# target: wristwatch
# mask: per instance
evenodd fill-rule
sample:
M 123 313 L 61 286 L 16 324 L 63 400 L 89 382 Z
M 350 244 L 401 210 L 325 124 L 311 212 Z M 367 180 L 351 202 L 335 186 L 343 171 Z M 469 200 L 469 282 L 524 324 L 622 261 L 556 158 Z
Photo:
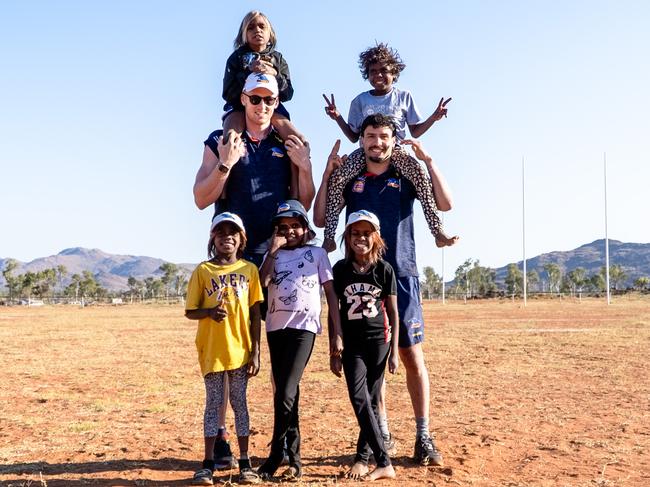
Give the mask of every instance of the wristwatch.
M 229 172 L 230 171 L 230 167 L 222 163 L 218 163 L 220 164 L 217 167 L 217 169 L 221 172 L 225 174 Z

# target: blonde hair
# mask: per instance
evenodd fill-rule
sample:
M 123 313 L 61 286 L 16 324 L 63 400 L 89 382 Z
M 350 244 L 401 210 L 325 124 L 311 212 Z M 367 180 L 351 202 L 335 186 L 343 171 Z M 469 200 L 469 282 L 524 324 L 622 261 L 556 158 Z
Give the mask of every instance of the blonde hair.
M 275 49 L 277 38 L 275 32 L 271 23 L 267 16 L 258 10 L 252 10 L 246 14 L 242 21 L 237 35 L 233 44 L 235 50 L 247 44 L 246 32 L 250 23 L 257 17 L 263 18 L 269 26 L 270 34 L 268 47 Z
M 379 232 L 373 226 L 373 230 L 369 237 L 370 250 L 369 261 L 372 265 L 376 264 L 383 256 L 386 250 L 386 245 Z M 346 260 L 354 259 L 354 252 L 351 245 L 351 231 L 354 224 L 347 227 L 344 233 L 343 238 L 345 249 L 345 256 Z

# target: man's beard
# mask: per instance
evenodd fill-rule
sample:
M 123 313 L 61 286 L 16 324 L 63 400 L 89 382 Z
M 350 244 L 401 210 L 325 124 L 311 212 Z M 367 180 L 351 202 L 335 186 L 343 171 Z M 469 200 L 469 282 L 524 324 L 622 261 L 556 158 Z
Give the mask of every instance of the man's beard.
M 367 159 L 371 162 L 380 164 L 390 160 L 390 159 L 392 155 L 392 151 L 389 150 L 386 156 L 386 157 L 371 156 L 369 155 L 368 154 Z

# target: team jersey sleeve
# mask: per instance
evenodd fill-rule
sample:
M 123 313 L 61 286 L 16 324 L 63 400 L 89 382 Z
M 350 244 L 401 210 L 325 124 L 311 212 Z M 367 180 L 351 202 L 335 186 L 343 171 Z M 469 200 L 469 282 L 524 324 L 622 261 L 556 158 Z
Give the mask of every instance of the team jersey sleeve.
M 249 284 L 249 307 L 256 303 L 264 301 L 261 284 L 259 276 L 259 272 L 256 266 L 252 263 L 248 265 L 250 265 L 251 269 L 250 274 L 251 274 Z
M 187 294 L 185 308 L 187 311 L 201 309 L 203 302 L 202 298 L 203 294 L 202 292 L 203 288 L 200 269 L 200 264 L 193 272 L 188 283 L 187 290 Z
M 218 141 L 219 137 L 223 134 L 223 130 L 217 130 L 212 132 L 204 142 L 204 145 L 210 148 L 213 153 L 217 158 L 219 157 L 218 150 Z

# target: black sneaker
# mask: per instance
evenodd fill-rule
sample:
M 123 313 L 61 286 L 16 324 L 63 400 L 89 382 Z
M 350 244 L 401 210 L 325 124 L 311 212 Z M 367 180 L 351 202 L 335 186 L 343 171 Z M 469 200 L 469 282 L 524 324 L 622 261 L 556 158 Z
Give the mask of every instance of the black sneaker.
M 214 448 L 214 455 L 215 469 L 220 470 L 225 470 L 237 467 L 238 463 L 234 457 L 228 439 L 228 434 L 226 433 L 216 440 Z
M 424 466 L 430 465 L 437 466 L 442 466 L 443 462 L 442 456 L 436 447 L 432 437 L 428 436 L 420 436 L 416 438 L 414 453 L 414 461 Z

